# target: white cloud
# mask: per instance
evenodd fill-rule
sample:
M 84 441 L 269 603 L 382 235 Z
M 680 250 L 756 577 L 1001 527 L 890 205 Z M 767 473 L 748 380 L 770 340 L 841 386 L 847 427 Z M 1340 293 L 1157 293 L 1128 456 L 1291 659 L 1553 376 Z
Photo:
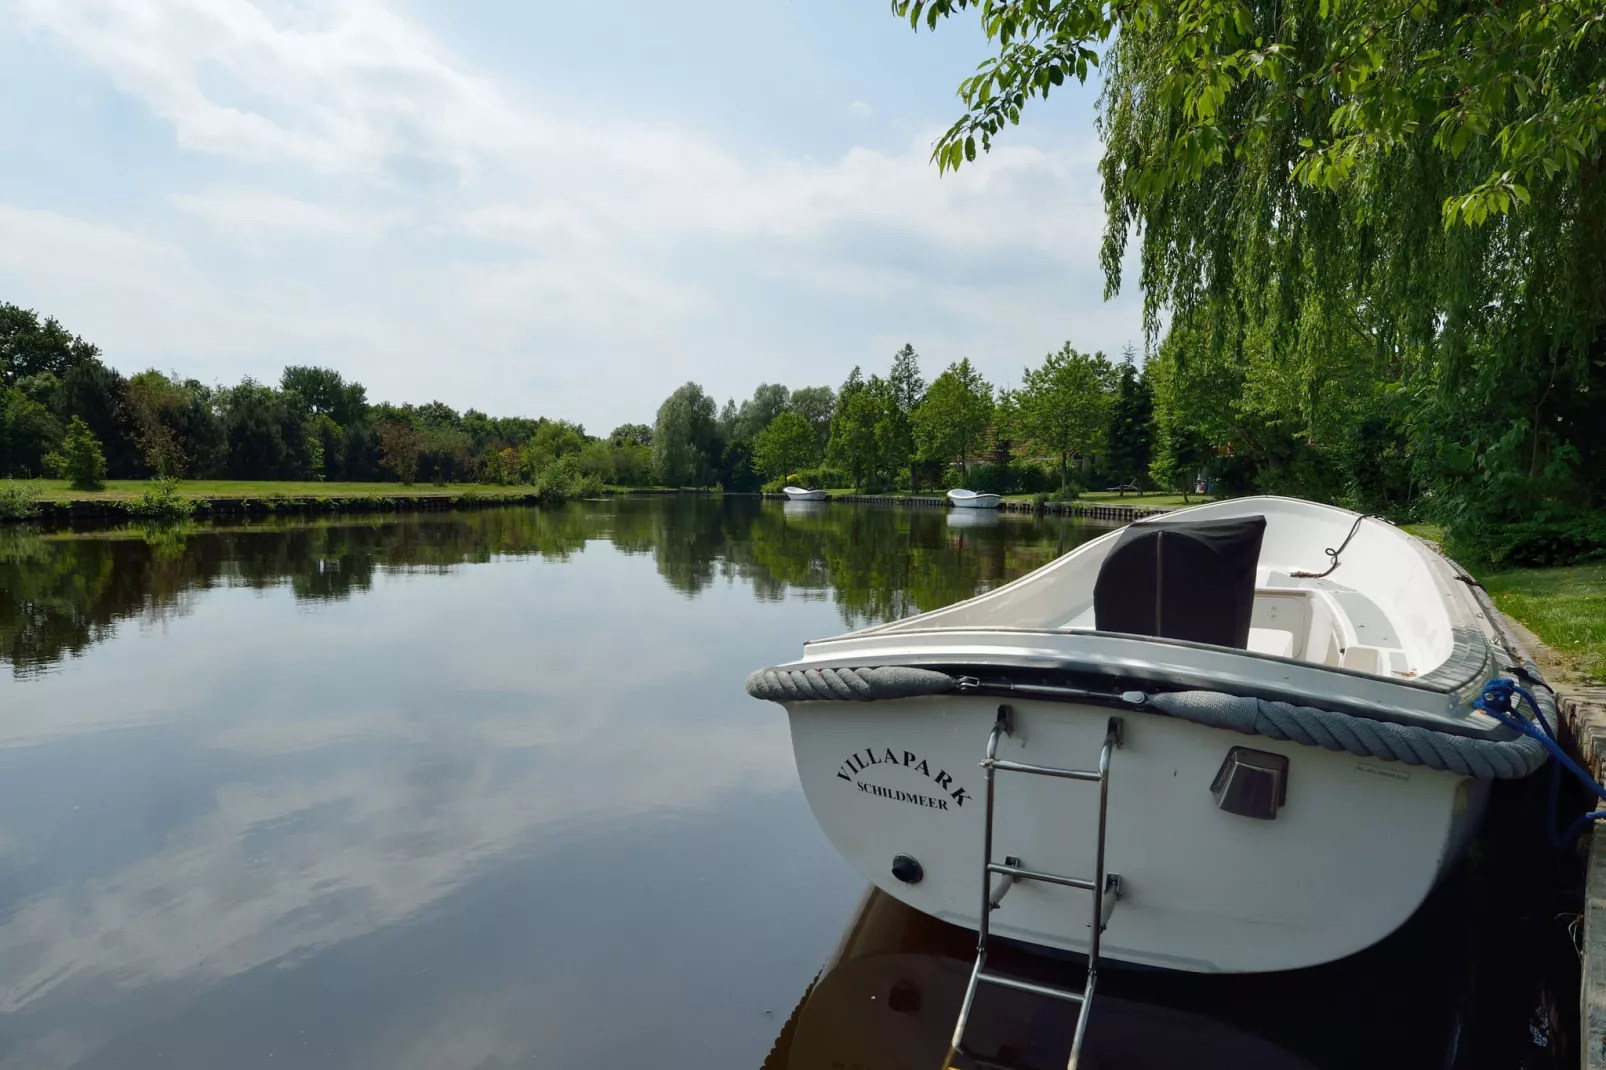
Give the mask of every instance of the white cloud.
M 825 161 L 741 152 L 689 127 L 574 112 L 528 86 L 499 85 L 381 0 L 348 0 L 315 9 L 266 0 L 19 0 L 24 25 L 69 47 L 169 124 L 179 145 L 229 165 L 227 186 L 202 178 L 162 196 L 172 222 L 64 219 L 11 207 L 0 215 L 0 238 L 23 217 L 35 221 L 31 252 L 61 262 L 40 227 L 54 227 L 68 244 L 118 246 L 122 264 L 155 257 L 165 266 L 137 283 L 145 307 L 202 309 L 199 318 L 132 314 L 111 270 L 38 276 L 0 252 L 0 283 L 100 340 L 114 364 L 205 360 L 202 377 L 274 376 L 285 344 L 364 379 L 374 397 L 443 399 L 500 411 L 566 413 L 602 425 L 644 417 L 668 390 L 691 375 L 721 394 L 744 392 L 760 379 L 837 379 L 850 365 L 887 356 L 870 348 L 891 329 L 939 360 L 958 358 L 961 344 L 985 366 L 1012 368 L 1070 334 L 1083 346 L 1113 348 L 1137 331 L 1136 301 L 1100 307 L 1096 249 L 1103 222 L 1091 142 L 1051 152 L 1015 140 L 957 176 L 939 177 L 929 162 L 929 132 L 893 153 L 858 147 Z M 997 268 L 1030 256 L 1034 273 L 1001 278 Z M 450 352 L 450 382 L 439 363 Z
M 854 100 L 847 106 L 849 111 L 857 116 L 867 118 L 872 114 L 871 106 L 865 102 L 860 100 Z

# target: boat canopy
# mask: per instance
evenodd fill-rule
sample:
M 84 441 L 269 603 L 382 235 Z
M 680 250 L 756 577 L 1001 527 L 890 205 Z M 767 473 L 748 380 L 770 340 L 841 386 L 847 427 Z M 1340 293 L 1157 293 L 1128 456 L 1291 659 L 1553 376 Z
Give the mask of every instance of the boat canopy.
M 1100 567 L 1094 590 L 1095 626 L 1097 630 L 1186 640 L 1244 649 L 1248 646 L 1255 597 L 1256 571 L 1267 520 L 1261 515 L 1191 522 L 1154 522 L 1126 527 Z

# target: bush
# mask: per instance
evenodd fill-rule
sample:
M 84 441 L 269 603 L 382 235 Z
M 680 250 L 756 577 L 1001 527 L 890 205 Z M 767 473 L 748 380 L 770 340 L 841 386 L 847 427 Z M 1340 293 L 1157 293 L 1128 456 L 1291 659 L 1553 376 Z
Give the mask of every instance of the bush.
M 574 455 L 568 455 L 549 462 L 538 470 L 533 481 L 535 493 L 539 496 L 543 504 L 555 504 L 578 498 L 601 496 L 603 492 L 603 483 L 597 476 L 584 473 Z
M 1057 466 L 1052 472 L 1039 462 L 1031 461 L 1020 461 L 1011 463 L 1012 483 L 1010 493 L 1043 494 L 1057 491 L 1060 487 Z
M 54 451 L 45 458 L 45 465 L 60 477 L 67 479 L 74 490 L 98 490 L 103 488 L 106 471 L 106 460 L 100 443 L 80 416 L 73 416 L 59 451 Z
M 7 478 L 0 486 L 0 519 L 17 520 L 34 516 L 38 512 L 37 500 L 38 486 L 31 481 L 21 481 Z
M 1494 525 L 1469 535 L 1452 532 L 1450 549 L 1455 555 L 1471 560 L 1484 560 L 1503 567 L 1550 567 L 1606 558 L 1606 513 L 1586 512 L 1559 518 L 1541 519 Z
M 850 475 L 842 471 L 826 467 L 819 467 L 796 472 L 782 480 L 782 485 L 795 485 L 811 489 L 826 489 L 846 487 L 853 485 Z
M 196 510 L 196 502 L 182 495 L 178 489 L 179 481 L 171 477 L 162 477 L 153 480 L 140 496 L 127 505 L 128 512 L 134 517 L 157 520 L 175 520 L 189 518 Z

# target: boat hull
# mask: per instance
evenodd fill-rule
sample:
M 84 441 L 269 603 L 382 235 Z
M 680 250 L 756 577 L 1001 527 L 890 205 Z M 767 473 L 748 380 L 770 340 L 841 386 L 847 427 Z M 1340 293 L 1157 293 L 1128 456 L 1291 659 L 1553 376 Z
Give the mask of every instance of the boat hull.
M 947 496 L 949 501 L 955 508 L 972 509 L 999 509 L 1002 500 L 1000 495 L 991 493 L 977 493 L 950 491 Z
M 1109 786 L 1107 870 L 1120 875 L 1122 892 L 1103 937 L 1102 955 L 1118 961 L 1202 973 L 1262 972 L 1306 967 L 1348 956 L 1382 939 L 1407 920 L 1462 852 L 1478 824 L 1487 796 L 1488 782 L 1216 729 L 1149 713 L 1122 711 L 1124 745 L 1113 756 Z M 982 895 L 984 781 L 979 764 L 999 703 L 979 696 L 945 695 L 868 703 L 804 702 L 787 705 L 799 780 L 820 825 L 840 853 L 874 885 L 925 914 L 975 929 Z M 1016 856 L 1025 869 L 1091 878 L 1099 799 L 1097 785 L 1021 774 L 998 774 L 993 858 Z M 1093 769 L 1112 710 L 1066 702 L 1018 701 L 999 758 L 1037 765 Z M 1088 948 L 1089 892 L 1024 881 L 1012 887 L 990 919 L 994 934 L 1076 952 Z M 1232 746 L 1288 756 L 1287 800 L 1272 821 L 1240 816 L 1217 808 L 1210 785 Z M 903 883 L 890 870 L 898 854 L 914 857 L 924 873 L 918 883 Z
M 788 487 L 783 490 L 789 500 L 803 502 L 822 502 L 827 500 L 828 496 L 825 490 L 817 489 L 809 489 Z

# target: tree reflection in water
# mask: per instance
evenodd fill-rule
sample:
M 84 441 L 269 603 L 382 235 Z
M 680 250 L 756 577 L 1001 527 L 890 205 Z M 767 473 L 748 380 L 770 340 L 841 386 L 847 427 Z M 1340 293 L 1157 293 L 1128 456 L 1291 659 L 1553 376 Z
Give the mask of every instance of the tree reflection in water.
M 299 600 L 344 599 L 371 589 L 376 573 L 442 574 L 493 558 L 526 555 L 561 561 L 599 541 L 624 554 L 652 554 L 658 573 L 672 588 L 693 598 L 719 581 L 743 583 L 762 601 L 798 596 L 832 600 L 850 628 L 944 606 L 1016 578 L 1108 528 L 1066 521 L 1009 515 L 990 527 L 950 526 L 944 511 L 829 505 L 798 511 L 756 499 L 690 496 L 579 502 L 556 508 L 523 507 L 362 518 L 281 518 L 231 525 L 196 522 L 164 527 L 59 530 L 19 527 L 0 529 L 0 655 L 19 677 L 40 672 L 106 638 L 123 619 L 156 622 L 185 613 L 192 594 L 218 587 L 289 587 Z

